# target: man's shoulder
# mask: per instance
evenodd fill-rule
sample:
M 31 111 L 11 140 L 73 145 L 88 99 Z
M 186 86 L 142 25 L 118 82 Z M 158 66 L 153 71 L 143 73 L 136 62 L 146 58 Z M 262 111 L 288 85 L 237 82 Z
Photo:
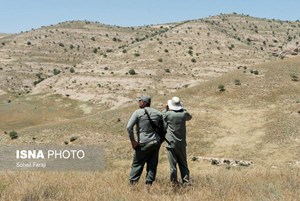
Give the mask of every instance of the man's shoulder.
M 144 109 L 138 109 L 134 111 L 134 114 L 141 114 L 145 113 Z
M 150 107 L 145 108 L 150 111 L 152 113 L 162 114 L 162 112 L 156 109 L 151 107 Z

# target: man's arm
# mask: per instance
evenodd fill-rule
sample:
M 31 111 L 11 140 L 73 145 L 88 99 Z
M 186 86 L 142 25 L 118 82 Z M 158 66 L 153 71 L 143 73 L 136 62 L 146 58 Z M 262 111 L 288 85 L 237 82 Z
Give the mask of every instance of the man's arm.
M 133 129 L 136 124 L 138 120 L 136 113 L 135 111 L 130 118 L 127 124 L 127 130 L 129 137 L 130 140 L 133 148 L 135 149 L 138 146 L 138 142 L 136 141 L 134 137 L 134 133 Z
M 185 109 L 185 115 L 186 121 L 188 121 L 192 119 L 192 115 L 187 111 Z

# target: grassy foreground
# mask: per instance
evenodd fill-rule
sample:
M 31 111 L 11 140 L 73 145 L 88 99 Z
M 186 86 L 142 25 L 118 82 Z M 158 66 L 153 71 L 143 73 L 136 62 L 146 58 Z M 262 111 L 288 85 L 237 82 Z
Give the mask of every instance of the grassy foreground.
M 168 179 L 168 167 L 166 163 L 159 165 L 159 170 L 157 180 L 153 185 L 149 193 L 147 192 L 144 185 L 144 174 L 139 184 L 133 187 L 129 186 L 127 181 L 130 161 L 122 166 L 118 168 L 106 170 L 102 172 L 2 172 L 0 175 L 0 200 L 7 200 L 35 201 L 40 200 L 61 200 L 65 201 L 82 200 L 109 200 L 113 201 L 138 200 L 241 200 L 245 201 L 250 200 L 297 200 L 300 196 L 300 173 L 299 169 L 287 168 L 289 169 L 273 168 L 268 169 L 256 167 L 240 168 L 241 167 L 207 166 L 190 163 L 193 186 L 186 188 L 180 187 L 177 189 L 172 188 Z

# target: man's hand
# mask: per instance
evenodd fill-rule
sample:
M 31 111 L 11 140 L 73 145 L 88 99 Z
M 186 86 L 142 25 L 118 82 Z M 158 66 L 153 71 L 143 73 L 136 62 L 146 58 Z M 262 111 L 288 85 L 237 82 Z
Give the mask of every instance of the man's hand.
M 136 149 L 139 144 L 137 141 L 133 140 L 134 141 L 131 141 L 132 148 L 135 149 Z

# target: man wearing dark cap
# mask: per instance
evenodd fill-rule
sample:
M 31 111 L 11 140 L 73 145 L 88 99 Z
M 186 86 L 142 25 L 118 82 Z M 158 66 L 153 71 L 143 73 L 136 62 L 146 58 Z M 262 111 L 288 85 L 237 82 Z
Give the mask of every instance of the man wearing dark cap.
M 127 124 L 127 129 L 131 143 L 132 147 L 135 151 L 130 173 L 130 184 L 135 184 L 139 180 L 143 170 L 145 163 L 147 164 L 146 185 L 150 187 L 155 179 L 157 169 L 159 152 L 160 146 L 160 138 L 158 134 L 154 130 L 150 123 L 149 118 L 153 121 L 155 125 L 163 124 L 163 120 L 162 113 L 157 110 L 150 107 L 151 103 L 151 97 L 145 95 L 137 98 L 139 105 L 139 110 L 134 111 Z M 135 127 L 137 139 L 135 139 L 133 128 Z

